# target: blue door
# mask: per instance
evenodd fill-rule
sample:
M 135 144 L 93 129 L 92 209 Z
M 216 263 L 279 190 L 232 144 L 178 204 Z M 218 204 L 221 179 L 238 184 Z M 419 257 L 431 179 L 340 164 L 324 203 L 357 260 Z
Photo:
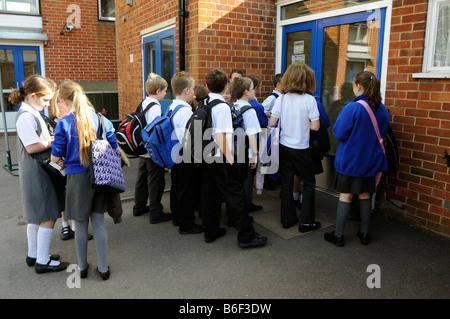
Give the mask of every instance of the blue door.
M 374 11 L 370 11 L 322 19 L 283 27 L 282 73 L 291 63 L 299 61 L 309 65 L 315 72 L 317 87 L 314 95 L 325 107 L 331 121 L 331 128 L 344 104 L 354 98 L 351 83 L 355 74 L 363 70 L 370 70 L 380 77 L 381 73 L 385 18 L 385 8 Z M 337 146 L 337 142 L 331 134 L 332 146 L 329 155 L 334 156 Z
M 149 73 L 155 73 L 161 76 L 167 81 L 168 85 L 167 93 L 163 101 L 161 101 L 162 111 L 164 112 L 174 98 L 174 95 L 171 86 L 171 79 L 175 72 L 176 68 L 175 33 L 175 29 L 171 29 L 149 36 L 143 38 L 143 63 L 144 73 L 143 80 L 144 96 L 146 95 L 145 88 L 145 83 Z
M 329 130 L 331 149 L 323 161 L 324 173 L 316 175 L 316 186 L 333 191 L 336 173 L 334 167 L 334 159 L 338 143 L 332 133 L 332 129 L 339 113 L 345 104 L 354 98 L 352 83 L 354 77 L 359 71 L 366 70 L 373 71 L 379 78 L 381 74 L 385 18 L 385 8 L 376 10 L 316 20 L 283 27 L 282 71 L 283 73 L 289 65 L 297 61 L 303 62 L 311 67 L 315 72 L 317 86 L 314 97 L 323 104 L 330 119 L 331 123 Z
M 2 79 L 2 92 L 5 104 L 6 111 L 17 111 L 17 107 L 9 103 L 8 98 L 9 95 L 13 89 L 21 87 L 28 76 L 35 74 L 41 74 L 40 56 L 39 47 L 33 46 L 18 46 L 0 45 L 0 67 Z

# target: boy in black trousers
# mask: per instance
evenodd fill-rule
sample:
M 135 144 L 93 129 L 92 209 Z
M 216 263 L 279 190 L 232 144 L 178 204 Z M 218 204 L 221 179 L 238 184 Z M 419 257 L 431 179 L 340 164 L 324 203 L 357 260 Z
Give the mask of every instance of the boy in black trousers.
M 218 104 L 211 109 L 211 114 L 213 133 L 213 139 L 217 146 L 215 150 L 214 161 L 210 163 L 204 163 L 202 169 L 202 211 L 204 215 L 205 237 L 205 242 L 210 243 L 216 239 L 226 234 L 226 229 L 220 227 L 220 223 L 222 194 L 225 199 L 228 208 L 232 211 L 234 216 L 238 216 L 239 220 L 238 243 L 240 247 L 252 247 L 261 246 L 266 243 L 267 238 L 256 233 L 248 215 L 248 209 L 244 194 L 242 179 L 239 170 L 240 166 L 235 165 L 231 147 L 233 131 L 230 108 L 223 99 L 222 94 L 225 90 L 227 86 L 228 80 L 227 74 L 221 69 L 215 68 L 208 73 L 206 79 L 206 84 L 210 92 L 209 97 L 210 101 L 220 99 L 223 103 Z

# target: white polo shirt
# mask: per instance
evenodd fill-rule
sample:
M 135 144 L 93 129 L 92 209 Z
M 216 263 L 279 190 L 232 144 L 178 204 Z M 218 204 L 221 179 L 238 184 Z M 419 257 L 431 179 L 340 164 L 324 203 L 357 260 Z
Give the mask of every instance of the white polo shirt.
M 316 101 L 314 97 L 308 94 L 303 94 L 287 93 L 282 100 L 282 96 L 276 99 L 275 105 L 272 110 L 272 116 L 281 120 L 280 135 L 280 144 L 295 149 L 305 149 L 309 147 L 310 131 L 310 122 L 319 120 L 320 114 L 318 110 Z M 283 101 L 283 105 L 281 105 L 281 101 Z

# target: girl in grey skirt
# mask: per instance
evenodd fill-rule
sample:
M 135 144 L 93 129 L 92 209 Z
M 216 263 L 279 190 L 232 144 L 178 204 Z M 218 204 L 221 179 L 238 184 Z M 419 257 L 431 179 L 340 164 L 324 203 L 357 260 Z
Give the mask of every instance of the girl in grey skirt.
M 95 240 L 98 263 L 97 271 L 104 281 L 110 277 L 110 271 L 107 261 L 107 233 L 103 215 L 107 210 L 107 201 L 109 194 L 95 189 L 91 187 L 89 171 L 89 157 L 90 141 L 96 140 L 99 121 L 94 109 L 80 85 L 70 80 L 65 80 L 59 86 L 59 96 L 61 100 L 71 111 L 69 115 L 59 120 L 56 126 L 52 146 L 52 161 L 67 169 L 67 179 L 65 213 L 68 220 L 75 220 L 76 230 L 75 242 L 79 265 L 82 279 L 86 277 L 89 266 L 87 260 L 87 248 L 89 220 L 91 221 Z M 118 148 L 112 123 L 104 117 L 106 138 L 114 149 Z
M 50 176 L 45 171 L 39 162 L 50 158 L 51 136 L 43 119 L 39 112 L 48 106 L 54 94 L 56 86 L 53 81 L 39 75 L 33 75 L 26 79 L 22 88 L 13 91 L 8 98 L 13 105 L 22 105 L 16 115 L 17 146 L 19 166 L 19 176 L 23 207 L 27 222 L 28 253 L 26 260 L 28 266 L 35 266 L 36 273 L 55 272 L 65 270 L 70 263 L 57 261 L 58 255 L 49 256 L 49 251 L 55 222 L 57 218 L 61 217 L 58 196 Z

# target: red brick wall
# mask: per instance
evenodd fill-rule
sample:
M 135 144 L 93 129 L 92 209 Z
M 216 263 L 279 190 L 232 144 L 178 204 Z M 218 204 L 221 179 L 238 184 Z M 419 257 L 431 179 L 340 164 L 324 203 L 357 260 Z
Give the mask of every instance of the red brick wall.
M 387 182 L 387 196 L 402 203 L 406 207 L 403 211 L 387 206 L 387 212 L 401 218 L 405 218 L 420 226 L 438 233 L 450 235 L 450 171 L 442 157 L 445 150 L 450 151 L 450 79 L 417 79 L 412 77 L 412 73 L 420 73 L 422 69 L 427 12 L 427 0 L 395 0 L 392 12 L 392 21 L 388 65 L 387 86 L 385 102 L 390 111 L 392 127 L 398 140 L 400 155 L 400 171 L 394 176 L 389 178 Z
M 98 21 L 98 16 L 97 1 L 87 0 L 74 1 L 64 0 L 59 1 L 43 0 L 41 3 L 41 7 L 43 22 L 43 32 L 47 34 L 49 38 L 48 43 L 44 48 L 44 55 L 46 75 L 56 81 L 67 79 L 78 81 L 117 81 L 116 54 L 116 40 L 114 23 L 106 23 Z M 80 28 L 74 28 L 71 32 L 67 32 L 63 35 L 60 34 L 64 24 L 72 12 L 66 12 L 67 8 L 70 4 L 75 4 L 79 5 L 81 22 Z
M 220 67 L 229 72 L 234 68 L 239 68 L 248 74 L 252 73 L 260 75 L 262 81 L 262 90 L 260 100 L 271 92 L 273 88 L 273 77 L 275 73 L 275 34 L 276 8 L 273 0 L 266 1 L 254 0 L 241 1 L 235 0 L 222 1 L 212 0 L 191 0 L 186 2 L 190 14 L 186 21 L 186 70 L 192 74 L 198 83 L 204 83 L 205 76 L 211 68 Z M 140 31 L 166 21 L 172 18 L 177 18 L 176 35 L 177 71 L 179 71 L 178 6 L 178 1 L 166 0 L 135 1 L 132 7 L 126 5 L 124 1 L 116 1 L 116 20 L 119 90 L 119 108 L 122 116 L 135 109 L 142 97 L 143 87 L 141 35 Z M 134 62 L 130 64 L 130 54 L 134 55 Z M 123 21 L 122 16 L 127 18 Z

